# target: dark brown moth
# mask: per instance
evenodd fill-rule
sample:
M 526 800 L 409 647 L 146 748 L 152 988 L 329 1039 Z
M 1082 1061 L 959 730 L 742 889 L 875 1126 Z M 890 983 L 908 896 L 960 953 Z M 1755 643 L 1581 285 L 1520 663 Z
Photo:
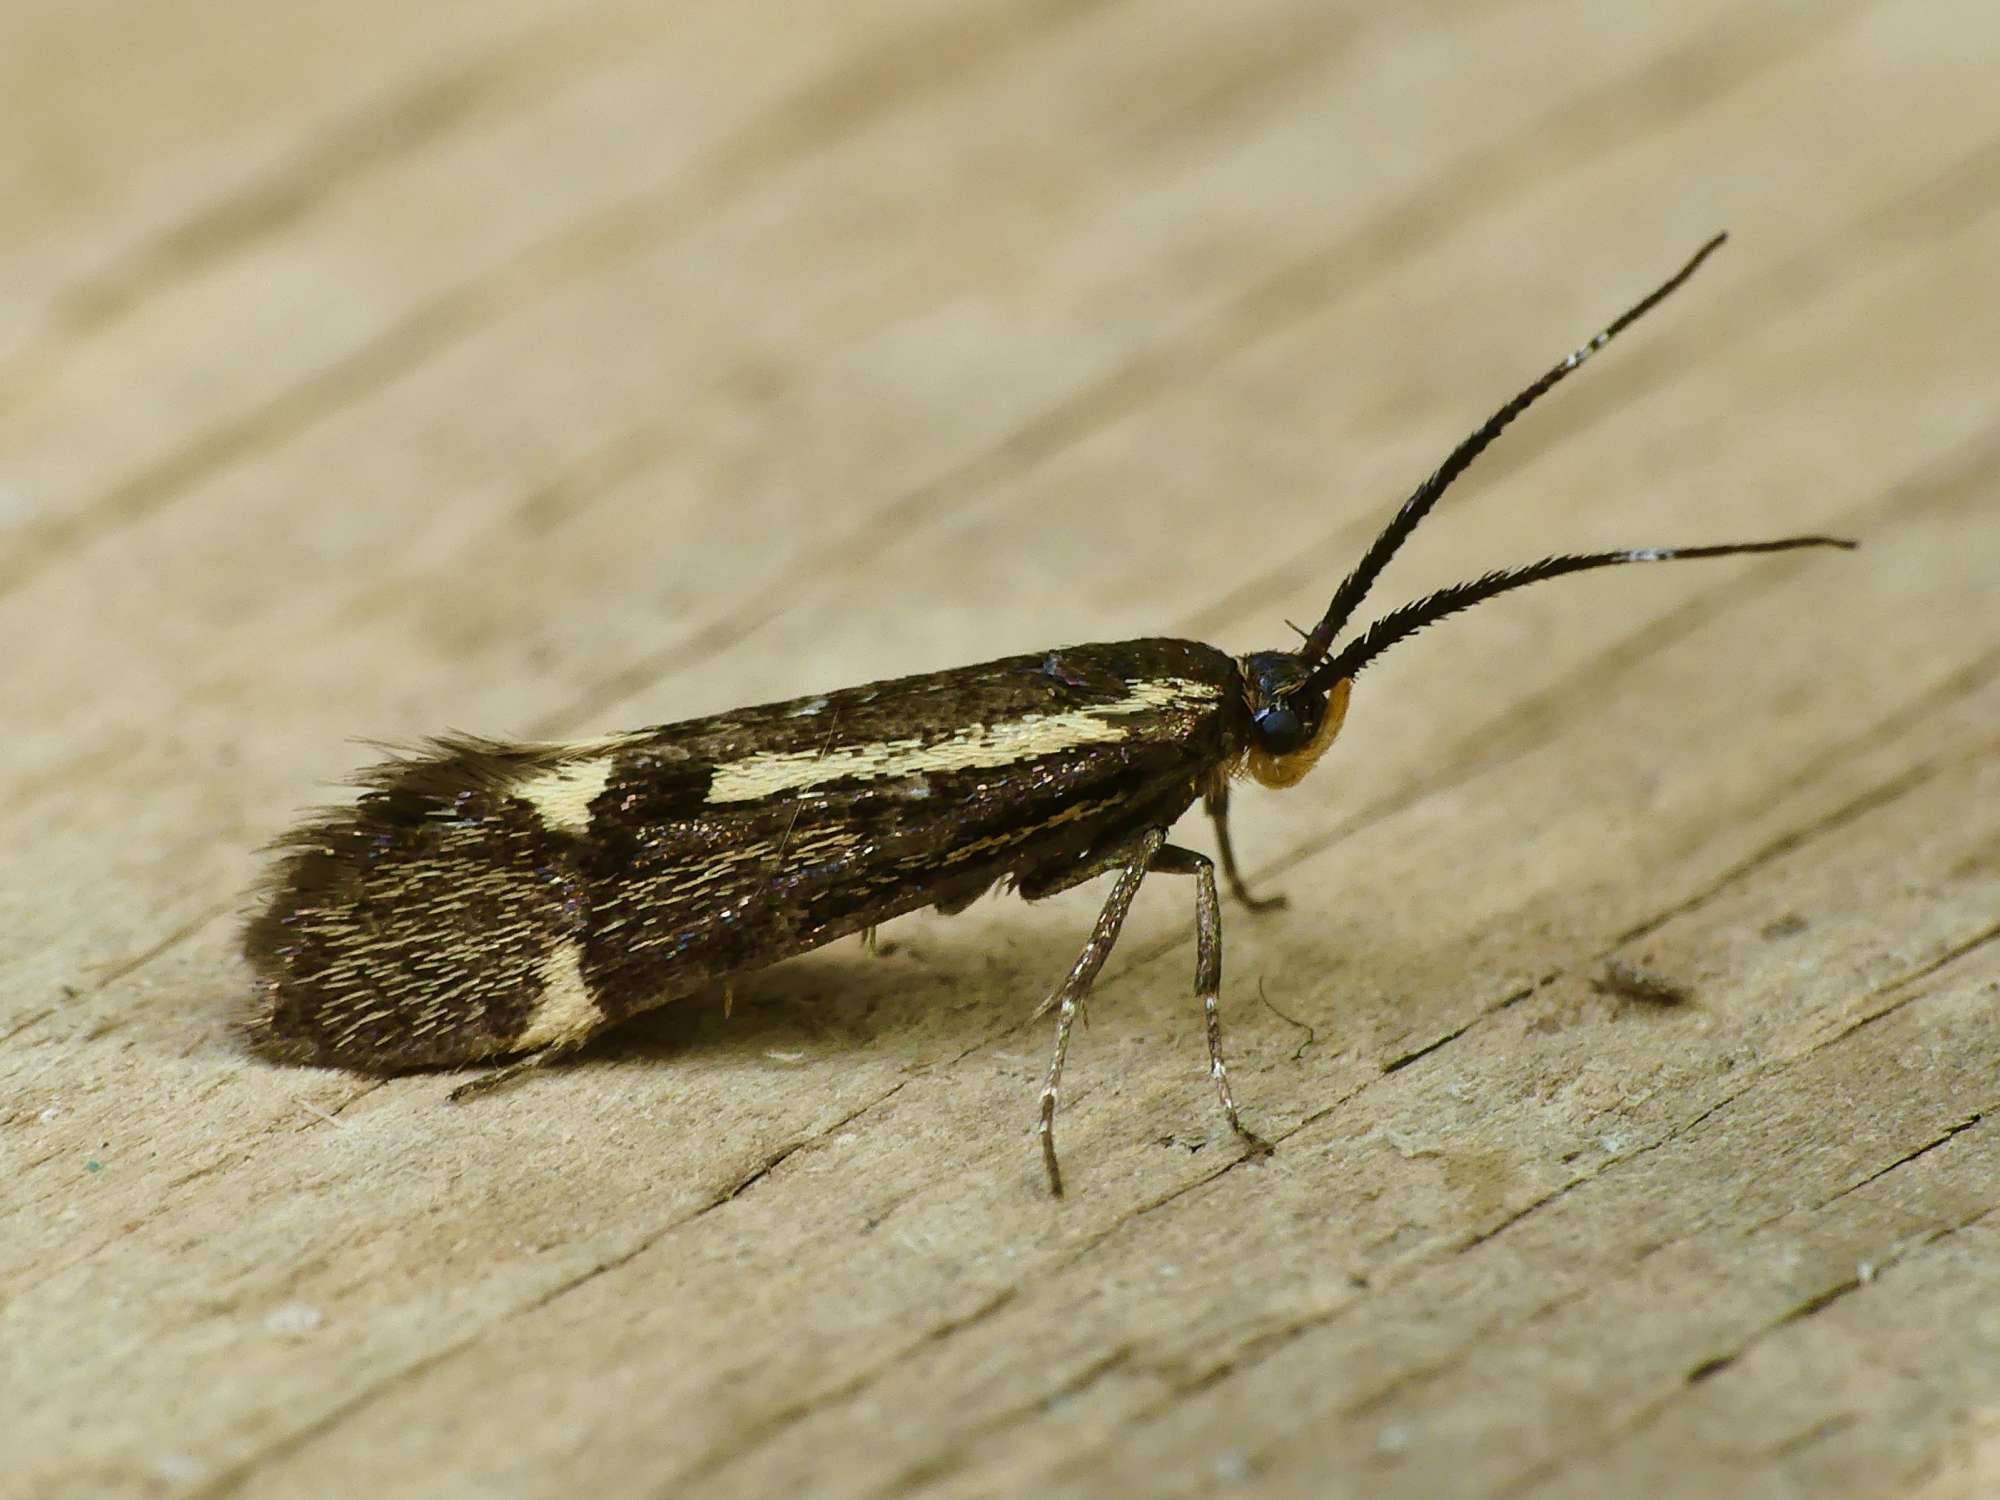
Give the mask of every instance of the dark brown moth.
M 453 1097 L 570 1051 L 625 1018 L 923 907 L 954 913 L 997 884 L 1034 900 L 1106 873 L 1116 877 L 1090 938 L 1039 1012 L 1057 1011 L 1055 1050 L 1041 1098 L 1039 1133 L 1050 1189 L 1062 1192 L 1052 1127 L 1072 1023 L 1149 872 L 1195 879 L 1195 987 L 1204 1008 L 1211 1075 L 1232 1130 L 1264 1150 L 1240 1122 L 1223 1061 L 1217 1005 L 1221 971 L 1219 902 L 1212 860 L 1167 841 L 1168 831 L 1199 798 L 1215 822 L 1221 867 L 1236 897 L 1257 908 L 1238 874 L 1226 823 L 1229 787 L 1244 774 L 1270 788 L 1296 784 L 1335 739 L 1357 674 L 1389 647 L 1442 618 L 1513 589 L 1574 572 L 1616 565 L 1855 544 L 1832 536 L 1562 555 L 1485 574 L 1390 611 L 1337 647 L 1335 641 L 1392 555 L 1461 472 L 1512 420 L 1685 281 L 1723 240 L 1718 235 L 1672 277 L 1502 407 L 1418 487 L 1340 585 L 1326 613 L 1296 648 L 1235 656 L 1199 642 L 1153 638 L 1070 647 L 888 681 L 574 744 L 525 744 L 446 738 L 363 772 L 356 804 L 321 814 L 288 835 L 244 944 L 256 978 L 256 1025 L 267 1049 L 287 1058 L 379 1072 L 516 1057 Z

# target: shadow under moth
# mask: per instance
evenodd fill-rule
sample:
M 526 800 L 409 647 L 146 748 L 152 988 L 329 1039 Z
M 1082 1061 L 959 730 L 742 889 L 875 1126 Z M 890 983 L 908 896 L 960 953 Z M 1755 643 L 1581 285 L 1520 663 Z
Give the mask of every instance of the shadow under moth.
M 997 884 L 1033 900 L 1108 874 L 1113 885 L 1079 956 L 1036 1013 L 1056 1012 L 1054 1052 L 1040 1097 L 1039 1135 L 1050 1190 L 1063 1191 L 1052 1127 L 1072 1025 L 1144 879 L 1152 873 L 1191 877 L 1195 898 L 1195 987 L 1204 1011 L 1210 1074 L 1231 1128 L 1255 1150 L 1269 1149 L 1241 1124 L 1225 1067 L 1217 1006 L 1221 975 L 1220 910 L 1214 862 L 1167 840 L 1170 828 L 1200 798 L 1214 821 L 1221 871 L 1239 901 L 1260 908 L 1239 877 L 1227 826 L 1229 787 L 1242 775 L 1276 789 L 1296 784 L 1337 736 L 1357 674 L 1390 647 L 1444 617 L 1520 587 L 1592 568 L 1855 543 L 1830 537 L 1556 555 L 1432 592 L 1336 642 L 1386 563 L 1452 483 L 1514 419 L 1691 276 L 1724 239 L 1717 235 L 1673 276 L 1501 407 L 1418 486 L 1338 587 L 1324 615 L 1295 648 L 1234 655 L 1197 641 L 1151 638 L 1059 648 L 573 743 L 531 745 L 448 737 L 362 772 L 354 804 L 318 814 L 284 838 L 244 944 L 255 978 L 255 1029 L 271 1054 L 373 1072 L 516 1059 L 457 1090 L 454 1098 L 569 1052 L 625 1018 L 923 907 L 954 913 Z

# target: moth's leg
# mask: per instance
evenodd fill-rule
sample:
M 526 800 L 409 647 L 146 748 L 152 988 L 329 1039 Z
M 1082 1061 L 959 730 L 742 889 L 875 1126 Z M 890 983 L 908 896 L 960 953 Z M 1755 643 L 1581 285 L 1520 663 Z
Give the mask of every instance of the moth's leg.
M 1027 871 L 1016 879 L 1015 890 L 1024 900 L 1035 901 L 1066 891 L 1111 871 L 1124 869 L 1130 862 L 1137 840 L 1129 840 L 1095 852 L 1085 851 L 1075 863 L 1061 863 Z M 1051 997 L 1034 1013 L 1038 1016 L 1045 1013 L 1054 1002 Z
M 1123 866 L 1087 941 L 1065 979 L 1035 1013 L 1038 1017 L 1054 1007 L 1058 1014 L 1054 1054 L 1041 1097 L 1039 1129 L 1045 1167 L 1052 1194 L 1060 1198 L 1063 1188 L 1052 1134 L 1060 1084 L 1073 1024 L 1083 1001 L 1115 942 L 1137 891 L 1165 838 L 1164 830 L 1152 828 L 1123 848 L 1093 862 L 1095 874 L 1118 863 Z
M 1150 868 L 1159 873 L 1192 874 L 1197 880 L 1196 924 L 1197 936 L 1195 987 L 1203 1005 L 1211 1074 L 1230 1128 L 1259 1155 L 1269 1155 L 1273 1147 L 1243 1126 L 1231 1089 L 1222 1051 L 1218 1001 L 1221 973 L 1221 944 L 1219 902 L 1213 862 L 1205 855 L 1173 845 L 1162 845 L 1152 857 Z
M 496 1068 L 454 1088 L 448 1096 L 448 1101 L 457 1104 L 510 1083 L 528 1071 L 547 1065 L 577 1050 L 580 1040 L 542 1048 Z
M 1280 909 L 1287 905 L 1287 898 L 1281 893 L 1261 898 L 1252 895 L 1241 877 L 1234 852 L 1227 818 L 1229 794 L 1226 782 L 1208 793 L 1203 804 L 1214 823 L 1221 866 L 1233 896 L 1252 912 L 1259 912 Z

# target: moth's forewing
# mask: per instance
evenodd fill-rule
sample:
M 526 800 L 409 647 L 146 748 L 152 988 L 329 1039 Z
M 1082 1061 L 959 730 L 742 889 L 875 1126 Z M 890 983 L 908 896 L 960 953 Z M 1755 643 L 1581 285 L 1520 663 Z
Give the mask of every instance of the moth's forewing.
M 458 1062 L 571 1042 L 632 1013 L 929 904 L 953 908 L 1009 877 L 1044 888 L 1142 828 L 1168 826 L 1241 750 L 1243 707 L 1235 662 L 1200 643 L 1155 639 L 1062 649 L 716 715 L 581 745 L 516 747 L 456 740 L 368 772 L 359 801 L 295 832 L 246 939 L 268 1043 L 289 1056 L 375 1068 Z

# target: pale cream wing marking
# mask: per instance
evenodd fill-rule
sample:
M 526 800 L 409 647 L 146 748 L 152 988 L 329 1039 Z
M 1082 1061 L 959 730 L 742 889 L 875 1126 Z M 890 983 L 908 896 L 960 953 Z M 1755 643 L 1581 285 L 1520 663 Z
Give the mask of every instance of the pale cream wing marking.
M 824 751 L 764 752 L 716 768 L 706 801 L 713 804 L 756 800 L 842 780 L 913 776 L 928 772 L 998 767 L 1091 744 L 1115 743 L 1128 737 L 1131 728 L 1118 720 L 1167 707 L 1207 707 L 1219 692 L 1211 683 L 1172 677 L 1138 683 L 1125 698 L 1068 713 L 1026 715 L 1002 723 L 970 725 L 941 740 L 897 739 Z
M 539 967 L 543 995 L 520 1033 L 507 1043 L 509 1050 L 531 1050 L 580 1040 L 605 1023 L 606 1017 L 592 997 L 581 966 L 583 953 L 581 944 L 571 937 L 559 940 Z
M 566 762 L 533 775 L 520 784 L 514 794 L 531 806 L 545 826 L 553 830 L 582 833 L 589 829 L 591 804 L 603 791 L 614 767 L 614 756 L 608 751 Z

